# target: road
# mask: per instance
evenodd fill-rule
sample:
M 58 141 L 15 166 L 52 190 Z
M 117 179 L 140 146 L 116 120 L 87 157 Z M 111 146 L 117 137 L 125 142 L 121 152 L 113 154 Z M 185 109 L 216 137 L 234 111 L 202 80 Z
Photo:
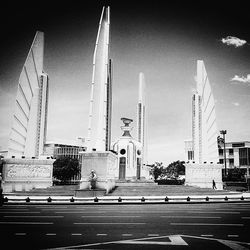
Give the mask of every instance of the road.
M 96 204 L 92 205 L 68 204 L 58 205 L 60 204 L 27 204 L 25 203 L 20 205 L 6 204 L 0 208 L 0 216 L 1 244 L 5 246 L 3 249 L 53 249 L 53 248 L 64 249 L 98 249 L 186 249 L 250 249 L 250 203 L 245 202 L 243 203 L 173 204 L 138 204 L 126 205 L 122 204 L 106 205 Z

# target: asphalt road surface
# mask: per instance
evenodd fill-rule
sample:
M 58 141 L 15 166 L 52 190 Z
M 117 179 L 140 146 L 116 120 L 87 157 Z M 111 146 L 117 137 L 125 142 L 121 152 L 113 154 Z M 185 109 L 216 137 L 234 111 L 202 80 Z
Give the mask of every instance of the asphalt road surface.
M 106 205 L 97 204 L 91 205 L 70 204 L 60 205 L 51 203 L 42 205 L 36 204 L 24 204 L 20 205 L 8 204 L 3 205 L 0 209 L 1 249 L 139 249 L 235 249 L 250 249 L 250 203 L 244 202 L 245 203 L 189 204 L 138 204 L 126 205 L 122 204 Z

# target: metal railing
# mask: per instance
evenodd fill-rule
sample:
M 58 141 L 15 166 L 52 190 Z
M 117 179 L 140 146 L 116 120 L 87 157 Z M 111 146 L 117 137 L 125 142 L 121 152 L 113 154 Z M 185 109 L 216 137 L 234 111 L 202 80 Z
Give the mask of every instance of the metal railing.
M 194 203 L 223 202 L 250 202 L 250 197 L 244 196 L 237 197 L 229 196 L 221 196 L 217 197 L 213 196 L 195 197 L 190 196 L 174 197 L 163 196 L 155 197 L 146 196 L 130 197 L 72 197 L 46 197 L 7 197 L 7 196 L 3 198 L 3 204 L 14 203 L 42 203 L 46 204 L 50 203 L 57 204 L 66 203 L 97 204 L 95 203 L 102 204 L 113 204 L 120 203 L 126 204 L 131 203 L 129 204 L 137 203 L 135 204 L 142 203 L 155 203 L 159 204 L 160 203 L 165 204 L 190 203 Z

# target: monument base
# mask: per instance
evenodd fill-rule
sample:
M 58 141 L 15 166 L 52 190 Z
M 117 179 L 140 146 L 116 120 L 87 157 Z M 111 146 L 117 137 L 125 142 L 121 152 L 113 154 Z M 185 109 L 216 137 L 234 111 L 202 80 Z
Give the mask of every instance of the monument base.
M 90 188 L 90 174 L 93 169 L 97 176 L 96 187 L 98 189 L 102 189 L 106 190 L 106 193 L 109 193 L 115 186 L 115 174 L 117 163 L 117 155 L 112 152 L 107 151 L 103 152 L 80 152 L 81 172 L 80 189 L 89 190 Z
M 190 164 L 185 164 L 185 185 L 190 186 L 196 186 L 202 188 L 213 188 L 213 181 L 214 179 L 216 189 L 219 190 L 223 190 L 222 173 L 222 168 L 223 168 L 222 164 L 210 164 L 206 163 L 202 164 L 188 163 Z
M 3 160 L 3 193 L 9 192 L 22 191 L 29 191 L 34 188 L 46 188 L 52 186 L 53 162 L 56 160 L 52 159 L 43 160 L 37 159 L 24 159 L 8 158 Z

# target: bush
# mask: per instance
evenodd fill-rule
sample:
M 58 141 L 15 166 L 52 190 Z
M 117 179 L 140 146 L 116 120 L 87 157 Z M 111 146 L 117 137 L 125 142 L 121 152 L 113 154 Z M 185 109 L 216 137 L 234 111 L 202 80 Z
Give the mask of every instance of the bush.
M 70 179 L 81 172 L 80 171 L 79 163 L 78 159 L 73 159 L 67 157 L 63 158 L 60 158 L 55 161 L 53 165 L 53 177 L 56 182 L 63 184 L 65 183 L 66 184 L 69 179 Z

